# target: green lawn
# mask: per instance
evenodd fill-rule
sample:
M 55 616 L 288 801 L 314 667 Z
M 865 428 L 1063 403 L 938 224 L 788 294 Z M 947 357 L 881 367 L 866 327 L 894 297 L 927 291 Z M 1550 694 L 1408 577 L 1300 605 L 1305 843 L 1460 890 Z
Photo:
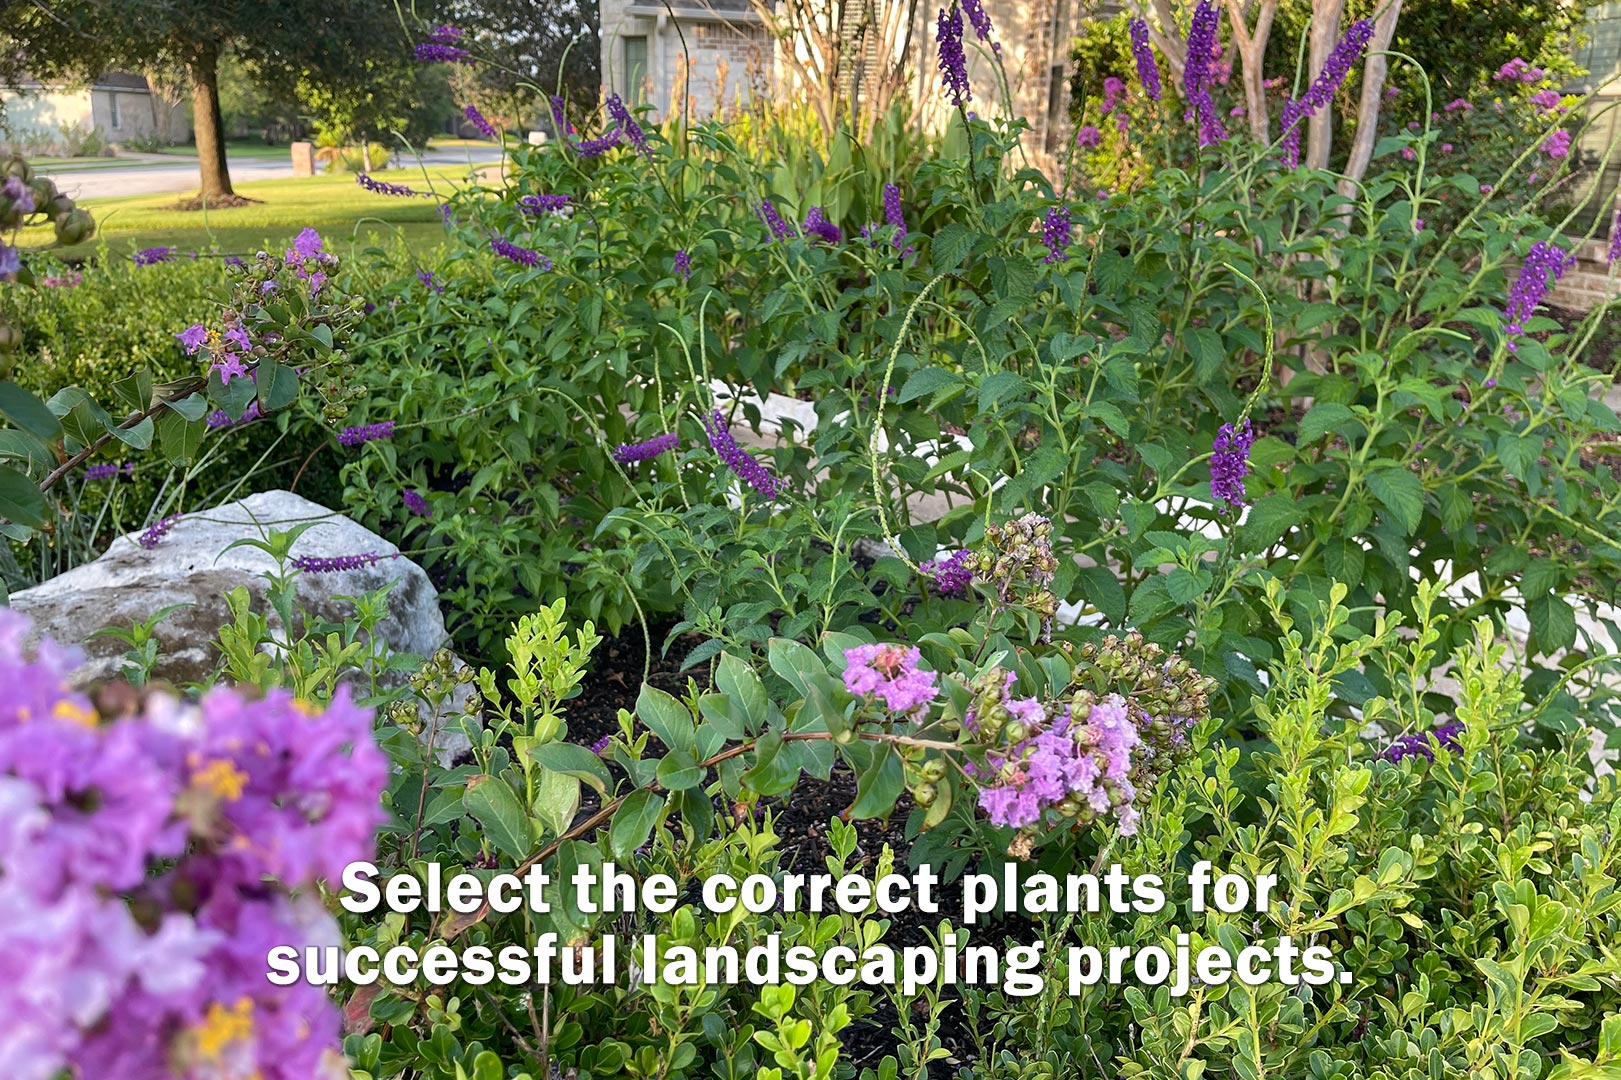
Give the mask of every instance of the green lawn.
M 68 158 L 54 157 L 28 158 L 29 164 L 48 173 L 60 170 L 72 170 L 114 167 L 126 167 L 138 164 L 122 157 L 72 157 Z
M 237 194 L 260 202 L 243 208 L 193 212 L 171 209 L 182 196 L 173 193 L 83 200 L 98 222 L 98 237 L 85 244 L 54 250 L 65 257 L 92 255 L 103 237 L 115 253 L 123 255 L 137 249 L 165 246 L 186 252 L 218 248 L 221 252 L 247 255 L 262 248 L 281 250 L 303 227 L 314 227 L 333 243 L 369 242 L 372 236 L 385 241 L 399 235 L 415 248 L 430 249 L 445 237 L 435 198 L 402 198 L 373 194 L 358 186 L 352 173 L 242 183 L 236 186 Z M 466 178 L 466 167 L 437 167 L 426 170 L 441 194 Z M 384 171 L 374 175 L 379 179 L 427 191 L 422 169 Z M 35 227 L 22 232 L 21 247 L 49 246 L 53 235 L 49 227 Z
M 290 153 L 289 144 L 267 145 L 259 140 L 227 140 L 227 154 L 229 158 L 246 159 L 286 159 Z M 196 158 L 197 152 L 194 145 L 179 145 L 165 148 L 156 152 L 169 156 Z

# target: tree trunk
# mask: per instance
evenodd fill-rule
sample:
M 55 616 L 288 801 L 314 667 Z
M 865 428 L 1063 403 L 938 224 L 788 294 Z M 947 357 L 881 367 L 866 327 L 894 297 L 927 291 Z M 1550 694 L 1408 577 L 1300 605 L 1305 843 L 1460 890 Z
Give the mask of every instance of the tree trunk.
M 218 47 L 210 44 L 200 47 L 188 62 L 187 71 L 192 83 L 195 142 L 198 156 L 202 197 L 211 200 L 234 195 L 229 174 L 218 88 Z
M 1279 0 L 1261 0 L 1256 24 L 1252 33 L 1247 25 L 1247 5 L 1241 5 L 1239 0 L 1226 0 L 1232 27 L 1233 40 L 1242 61 L 1242 83 L 1245 94 L 1247 115 L 1252 137 L 1256 143 L 1263 146 L 1269 143 L 1269 118 L 1265 95 L 1263 63 L 1270 32 Z
M 1370 164 L 1375 145 L 1389 60 L 1384 52 L 1390 48 L 1404 0 L 1391 0 L 1377 16 L 1364 67 L 1363 80 L 1356 123 L 1356 132 L 1343 179 L 1339 183 L 1340 194 L 1353 197 Z M 1342 207 L 1342 213 L 1349 214 L 1351 207 L 1349 203 Z

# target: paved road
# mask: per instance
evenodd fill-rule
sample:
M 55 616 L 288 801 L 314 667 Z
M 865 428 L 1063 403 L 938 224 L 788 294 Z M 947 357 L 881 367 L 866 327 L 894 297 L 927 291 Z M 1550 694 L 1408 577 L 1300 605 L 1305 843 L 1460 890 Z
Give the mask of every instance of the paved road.
M 128 166 L 79 168 L 46 168 L 39 170 L 53 178 L 59 189 L 75 199 L 194 191 L 199 186 L 197 162 L 193 159 L 158 155 L 140 155 L 138 162 Z M 232 183 L 292 177 L 291 155 L 283 160 L 254 157 L 228 159 Z M 500 151 L 486 149 L 432 151 L 424 154 L 421 161 L 429 165 L 485 164 L 500 160 Z

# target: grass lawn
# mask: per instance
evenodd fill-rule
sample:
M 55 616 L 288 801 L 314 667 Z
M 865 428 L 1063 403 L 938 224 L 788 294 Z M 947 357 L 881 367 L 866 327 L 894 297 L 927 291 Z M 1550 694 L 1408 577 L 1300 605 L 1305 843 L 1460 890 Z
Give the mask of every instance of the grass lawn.
M 259 140 L 227 140 L 227 157 L 234 159 L 287 159 L 290 153 L 289 144 L 267 145 Z M 165 155 L 195 159 L 198 155 L 195 146 L 185 144 L 164 148 L 157 152 Z
M 467 148 L 497 150 L 501 149 L 501 144 L 490 140 L 461 138 L 448 136 L 434 136 L 428 140 L 427 148 L 435 150 L 448 149 L 462 149 Z
M 399 198 L 373 194 L 359 187 L 351 173 L 240 183 L 236 187 L 237 194 L 260 202 L 243 208 L 208 211 L 183 211 L 171 209 L 181 196 L 173 193 L 83 200 L 98 222 L 98 236 L 87 243 L 53 250 L 68 258 L 93 255 L 103 238 L 118 256 L 143 248 L 167 246 L 184 253 L 217 247 L 222 253 L 248 255 L 262 248 L 281 250 L 304 226 L 314 227 L 333 243 L 370 242 L 370 233 L 385 241 L 400 235 L 415 248 L 426 250 L 438 245 L 445 236 L 434 198 Z M 426 171 L 441 192 L 466 179 L 466 167 L 433 167 Z M 422 169 L 379 172 L 377 178 L 426 190 Z M 48 226 L 23 230 L 20 242 L 23 248 L 48 246 L 54 237 Z
M 45 157 L 28 159 L 30 165 L 47 173 L 59 170 L 74 170 L 113 167 L 127 167 L 140 163 L 121 158 L 120 157 Z

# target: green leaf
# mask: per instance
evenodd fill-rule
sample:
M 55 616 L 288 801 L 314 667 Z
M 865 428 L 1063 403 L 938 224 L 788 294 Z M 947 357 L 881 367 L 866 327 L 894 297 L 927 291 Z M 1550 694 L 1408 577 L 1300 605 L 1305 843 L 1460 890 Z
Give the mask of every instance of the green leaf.
M 931 245 L 931 255 L 933 267 L 936 273 L 954 270 L 966 259 L 974 244 L 975 236 L 973 231 L 959 223 L 947 223 L 934 235 Z
M 629 794 L 614 815 L 608 837 L 610 850 L 619 861 L 628 860 L 649 838 L 662 817 L 665 807 L 664 797 L 646 789 L 639 789 Z
M 255 382 L 257 387 L 257 394 L 261 409 L 267 413 L 285 408 L 297 399 L 299 392 L 298 378 L 294 370 L 270 358 L 265 358 L 257 365 Z
M 872 760 L 859 772 L 856 798 L 849 812 L 850 818 L 861 819 L 881 816 L 891 811 L 905 787 L 905 771 L 899 755 L 889 745 L 869 744 L 873 751 Z
M 514 860 L 521 860 L 529 854 L 532 846 L 531 826 L 521 802 L 510 786 L 498 777 L 483 775 L 470 779 L 463 797 L 463 806 L 483 827 L 486 835 L 498 850 Z
M 540 768 L 532 810 L 533 815 L 549 830 L 549 835 L 556 836 L 566 832 L 580 806 L 580 778 L 570 774 Z
M 1347 405 L 1334 402 L 1317 402 L 1305 415 L 1300 422 L 1297 435 L 1297 445 L 1303 447 L 1314 444 L 1325 435 L 1347 422 L 1355 419 L 1354 413 Z
M 936 367 L 927 367 L 911 373 L 898 394 L 897 401 L 903 404 L 935 392 L 960 385 L 963 379 L 958 374 Z
M 637 699 L 635 711 L 638 717 L 659 740 L 672 750 L 684 750 L 691 752 L 695 746 L 696 735 L 694 722 L 690 711 L 670 694 L 644 683 Z
M 0 466 L 0 518 L 23 525 L 42 527 L 47 523 L 48 505 L 34 480 L 9 467 Z
M 1368 487 L 1378 499 L 1391 513 L 1395 521 L 1402 526 L 1405 535 L 1409 536 L 1417 529 L 1423 518 L 1424 506 L 1424 491 L 1420 479 L 1404 467 L 1396 466 L 1376 470 L 1367 476 Z
M 170 463 L 176 465 L 185 465 L 194 460 L 207 428 L 201 421 L 187 419 L 180 411 L 165 412 L 157 417 L 157 434 L 159 446 Z
M 43 439 L 50 440 L 57 438 L 63 432 L 57 418 L 39 398 L 12 382 L 4 381 L 0 383 L 0 412 L 18 427 Z
M 1125 592 L 1114 572 L 1106 566 L 1098 565 L 1080 569 L 1078 577 L 1082 595 L 1113 625 L 1120 625 L 1125 617 L 1127 605 Z
M 599 793 L 605 793 L 612 783 L 612 778 L 599 758 L 587 748 L 576 744 L 561 742 L 552 742 L 536 746 L 529 750 L 528 757 L 534 763 L 546 769 L 574 776 L 588 783 Z
M 655 774 L 659 784 L 669 791 L 681 791 L 698 786 L 704 778 L 705 770 L 699 766 L 691 754 L 681 750 L 675 750 L 659 761 Z
M 1574 612 L 1568 600 L 1558 595 L 1545 595 L 1529 601 L 1526 609 L 1532 632 L 1530 645 L 1539 653 L 1546 655 L 1569 647 L 1576 642 L 1576 622 Z
M 1302 519 L 1302 509 L 1295 496 L 1288 492 L 1278 492 L 1263 497 L 1250 507 L 1242 525 L 1236 532 L 1234 540 L 1236 549 L 1243 553 L 1259 552 L 1271 547 Z
M 726 694 L 745 717 L 749 730 L 758 731 L 770 718 L 770 702 L 763 684 L 748 664 L 734 655 L 727 653 L 722 656 L 716 672 L 716 686 L 722 693 Z

